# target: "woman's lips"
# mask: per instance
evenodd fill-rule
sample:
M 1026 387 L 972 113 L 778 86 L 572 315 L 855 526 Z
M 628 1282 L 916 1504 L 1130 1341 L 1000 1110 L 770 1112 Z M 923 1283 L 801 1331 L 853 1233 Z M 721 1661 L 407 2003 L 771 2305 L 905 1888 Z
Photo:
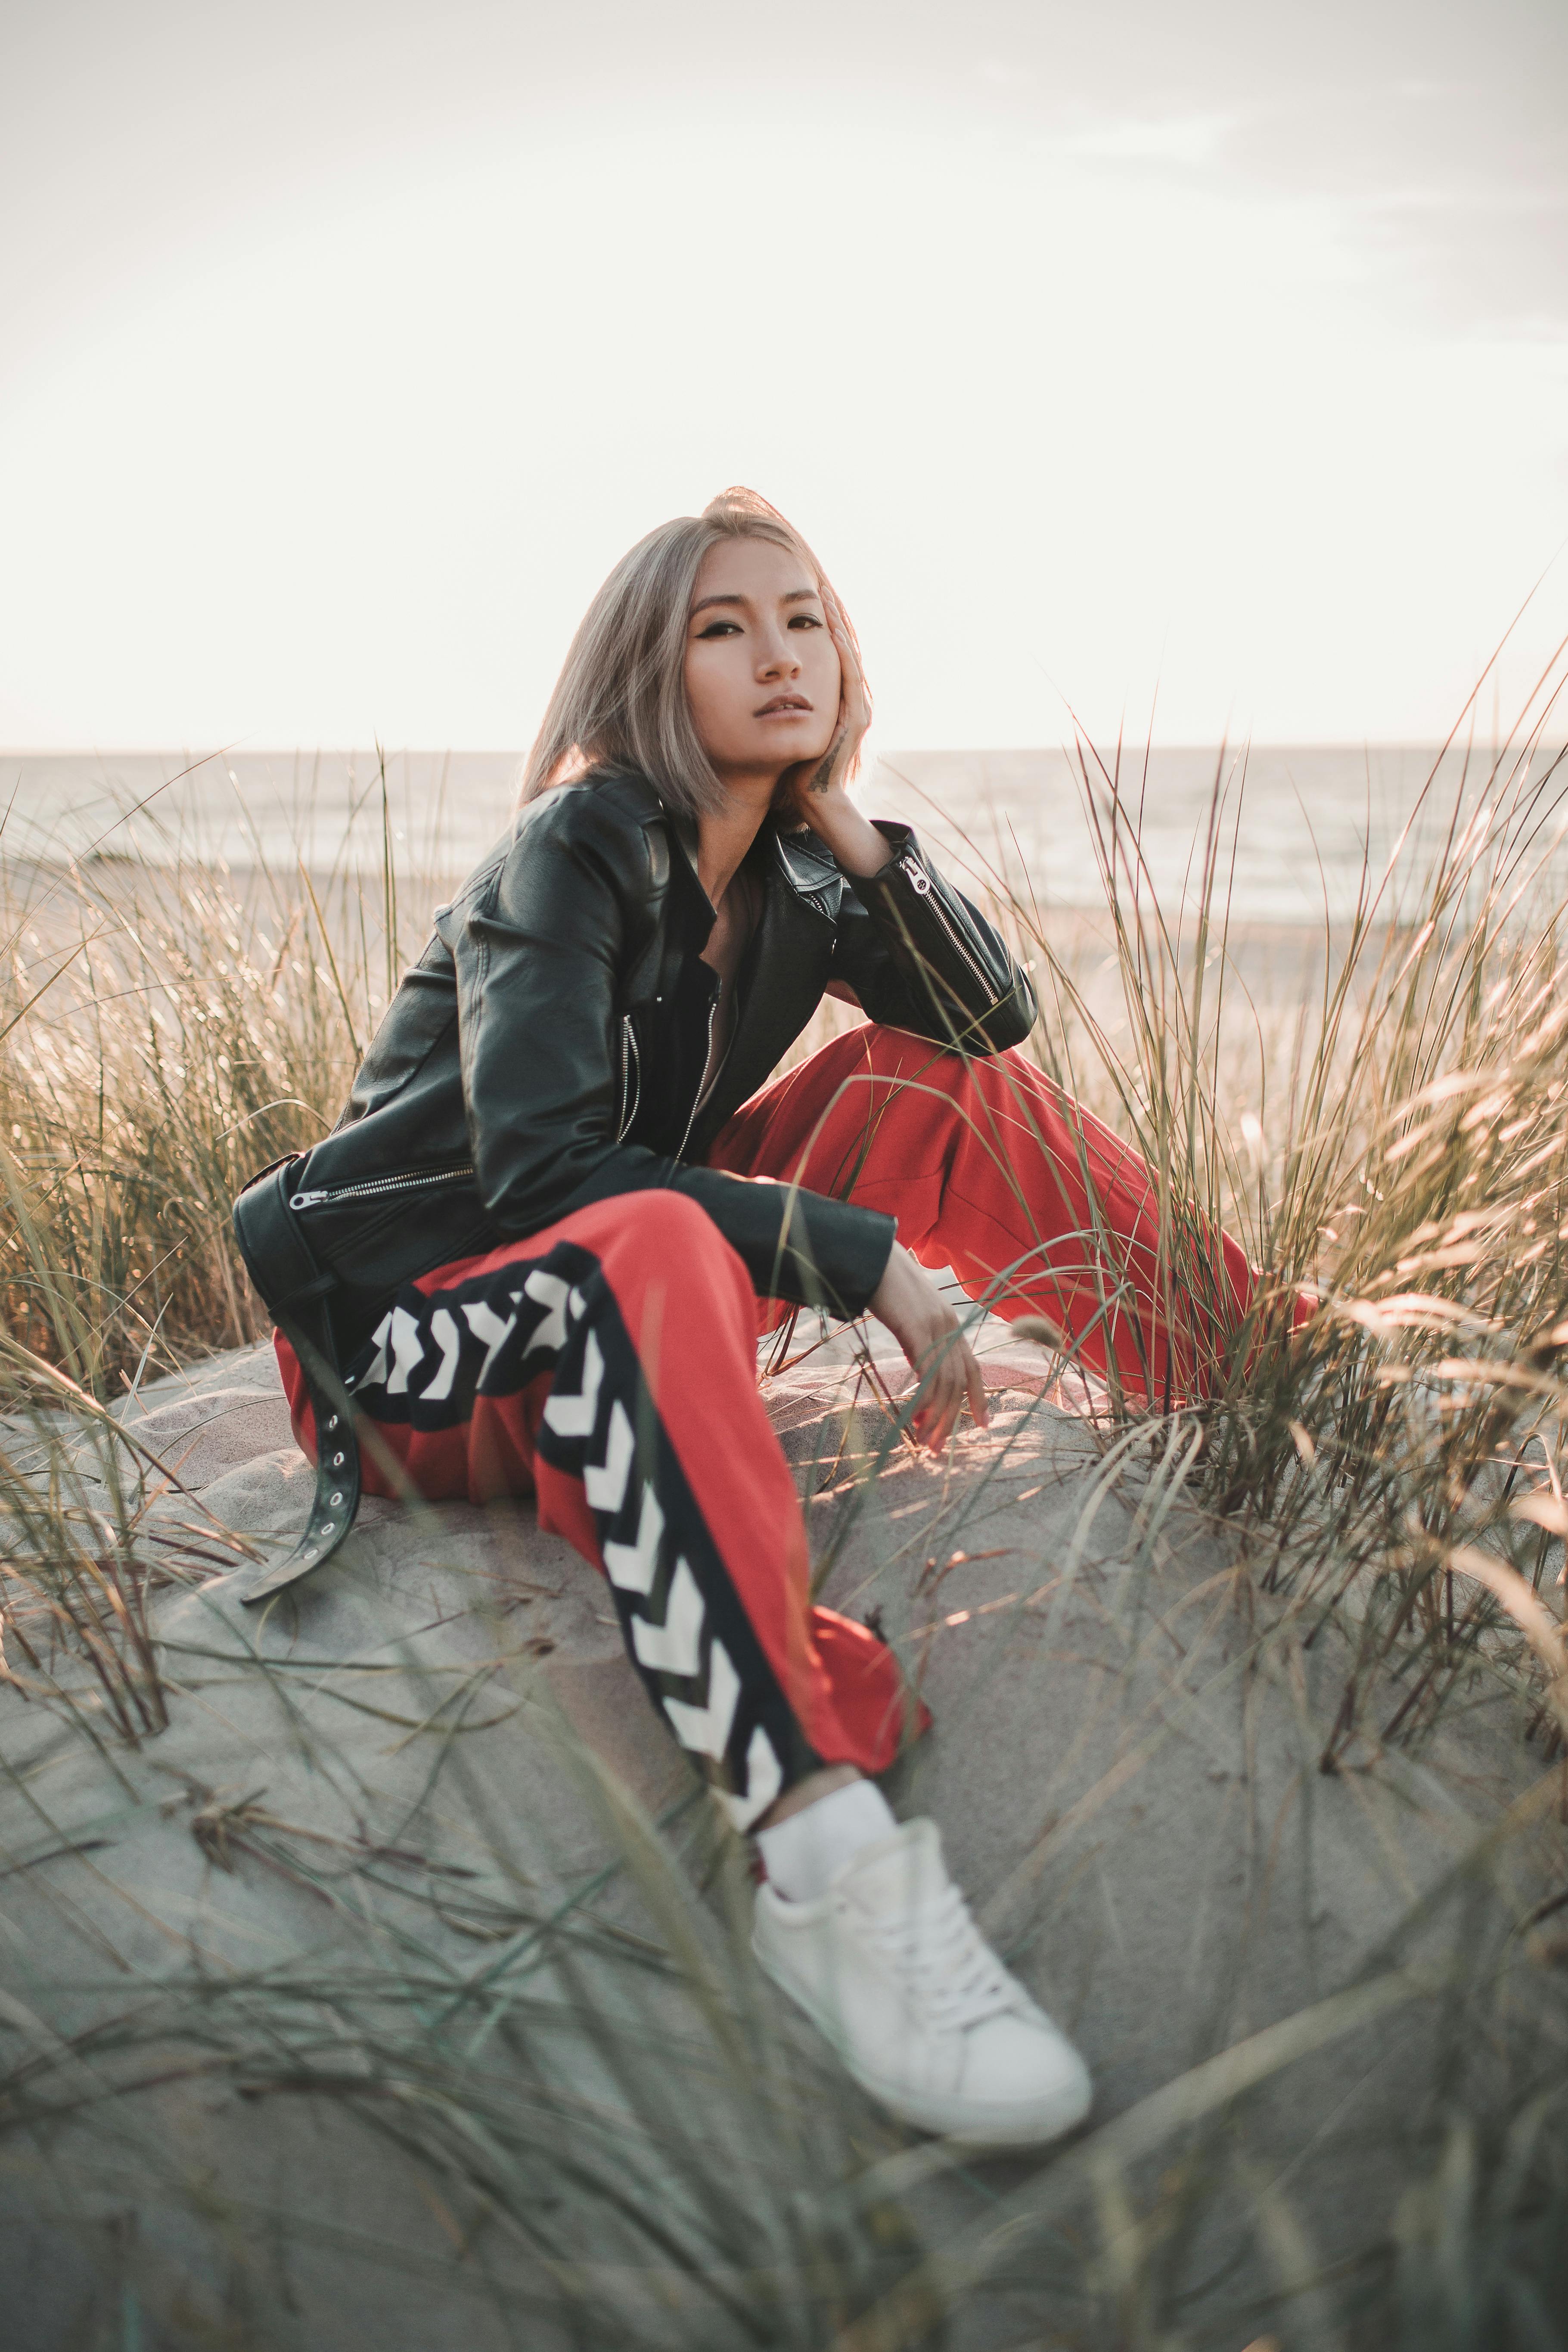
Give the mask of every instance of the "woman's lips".
M 773 716 L 789 717 L 812 715 L 814 706 L 803 697 L 791 696 L 777 698 L 761 707 L 753 715 L 759 718 Z

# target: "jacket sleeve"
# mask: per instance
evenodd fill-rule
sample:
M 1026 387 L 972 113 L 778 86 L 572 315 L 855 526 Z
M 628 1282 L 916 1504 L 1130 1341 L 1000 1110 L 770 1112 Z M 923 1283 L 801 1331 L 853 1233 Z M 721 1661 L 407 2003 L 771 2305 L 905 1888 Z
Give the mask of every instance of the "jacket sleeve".
M 988 1055 L 1022 1043 L 1033 1026 L 1038 1011 L 1031 984 L 995 929 L 930 863 L 910 827 L 878 819 L 875 828 L 893 845 L 893 858 L 872 878 L 847 877 L 831 975 L 850 986 L 871 1020 L 898 1026 L 973 1055 Z
M 526 852 L 512 851 L 482 893 L 448 909 L 440 924 L 456 965 L 461 1070 L 473 1164 L 487 1214 L 501 1233 L 526 1234 L 600 1199 L 655 1187 L 681 1192 L 699 1203 L 742 1257 L 757 1294 L 849 1316 L 862 1312 L 880 1281 L 896 1233 L 892 1218 L 771 1181 L 739 1178 L 616 1141 L 616 975 L 639 950 L 650 886 L 646 835 L 597 817 L 591 793 L 553 795 L 528 819 Z

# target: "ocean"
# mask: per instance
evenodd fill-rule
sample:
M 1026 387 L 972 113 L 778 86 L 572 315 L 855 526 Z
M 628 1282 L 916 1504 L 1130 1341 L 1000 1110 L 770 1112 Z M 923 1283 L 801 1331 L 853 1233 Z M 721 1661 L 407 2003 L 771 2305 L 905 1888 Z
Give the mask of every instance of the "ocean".
M 196 858 L 241 869 L 257 864 L 380 866 L 384 803 L 399 864 L 410 874 L 457 878 L 479 858 L 507 823 L 521 755 L 513 751 L 396 751 L 382 764 L 374 752 L 0 752 L 0 841 L 11 860 Z M 1522 793 L 1538 797 L 1542 844 L 1560 834 L 1568 763 L 1554 751 L 1495 764 L 1489 748 L 1367 747 L 1134 748 L 1121 756 L 1122 805 L 1138 815 L 1141 857 L 1151 893 L 1171 912 L 1196 883 L 1218 783 L 1223 864 L 1234 919 L 1269 925 L 1342 921 L 1352 909 L 1365 863 L 1380 876 L 1400 845 L 1400 872 L 1414 873 L 1454 817 Z M 919 751 L 885 753 L 872 764 L 858 793 L 868 814 L 910 820 L 952 866 L 983 877 L 987 864 L 1018 881 L 1023 867 L 1040 907 L 1094 908 L 1104 903 L 1084 784 L 1073 760 L 1062 750 Z M 1091 762 L 1096 796 L 1104 809 L 1107 777 Z

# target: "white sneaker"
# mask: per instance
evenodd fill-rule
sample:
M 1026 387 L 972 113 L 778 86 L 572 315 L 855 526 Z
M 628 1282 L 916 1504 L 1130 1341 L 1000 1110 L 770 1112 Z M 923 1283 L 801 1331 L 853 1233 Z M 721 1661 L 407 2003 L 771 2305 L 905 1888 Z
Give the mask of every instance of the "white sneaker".
M 1093 2092 L 1084 2060 L 990 1950 L 947 1873 L 936 1824 L 921 1818 L 862 1851 L 838 1871 L 825 1895 L 812 1902 L 787 1902 L 763 1882 L 757 1897 L 752 1946 L 763 1969 L 814 2021 L 856 2081 L 896 2116 L 922 2129 L 986 2145 L 1037 2145 L 1066 2132 L 1088 2113 Z

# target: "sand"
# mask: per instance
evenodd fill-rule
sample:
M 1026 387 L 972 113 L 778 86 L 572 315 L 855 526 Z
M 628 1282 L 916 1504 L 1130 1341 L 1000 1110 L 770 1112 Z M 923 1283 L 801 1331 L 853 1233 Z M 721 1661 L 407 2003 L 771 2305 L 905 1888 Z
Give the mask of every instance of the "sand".
M 879 1620 L 936 1722 L 888 1779 L 897 1811 L 931 1812 L 985 1927 L 1088 2054 L 1098 2085 L 1091 2122 L 1044 2173 L 1016 2159 L 932 2157 L 840 2084 L 813 2034 L 747 1967 L 744 1880 L 626 1660 L 599 1577 L 521 1505 L 414 1512 L 373 1500 L 338 1561 L 262 1619 L 238 1607 L 234 1576 L 162 1595 L 156 1621 L 171 1724 L 132 1751 L 0 1691 L 0 2050 L 54 2121 L 0 2138 L 0 2298 L 7 2352 L 108 2343 L 131 2295 L 147 2343 L 289 2344 L 345 2351 L 824 2342 L 782 2287 L 845 2210 L 835 2181 L 880 2162 L 895 2196 L 884 2286 L 915 2231 L 955 2305 L 947 2340 L 959 2352 L 1116 2341 L 1114 2184 L 1139 2199 L 1178 2160 L 1194 2166 L 1191 2342 L 1244 2344 L 1293 2243 L 1346 2270 L 1387 2231 L 1400 2173 L 1388 2158 L 1437 2093 L 1438 1970 L 1465 1939 L 1494 1951 L 1564 1868 L 1568 1840 L 1508 1700 L 1485 1695 L 1419 1759 L 1365 1742 L 1336 1778 L 1316 1769 L 1347 1664 L 1343 1639 L 1256 1589 L 1229 1539 L 1145 1473 L 1117 1478 L 1078 1394 L 995 1326 L 983 1346 L 994 1423 L 938 1466 L 904 1449 L 841 1342 L 770 1385 L 770 1412 L 798 1476 L 827 1601 Z M 310 1496 L 268 1349 L 247 1349 L 147 1391 L 136 1430 L 222 1521 L 261 1540 L 292 1533 Z M 1240 2110 L 1173 2081 L 1274 2027 L 1289 2048 Z M 626 2178 L 669 2227 L 658 2245 L 592 2186 Z M 1261 2181 L 1282 2216 L 1270 2238 L 1248 2215 Z M 483 2117 L 460 2130 L 445 2102 L 459 2082 Z M 613 2049 L 582 2031 L 584 2002 L 618 2032 Z M 773 2223 L 726 2223 L 730 2197 Z M 191 1497 L 168 1496 L 165 1521 L 191 1521 Z M 458 2017 L 463 2067 L 440 2036 Z

